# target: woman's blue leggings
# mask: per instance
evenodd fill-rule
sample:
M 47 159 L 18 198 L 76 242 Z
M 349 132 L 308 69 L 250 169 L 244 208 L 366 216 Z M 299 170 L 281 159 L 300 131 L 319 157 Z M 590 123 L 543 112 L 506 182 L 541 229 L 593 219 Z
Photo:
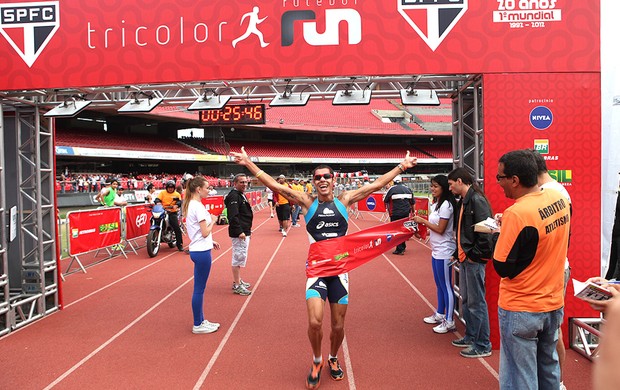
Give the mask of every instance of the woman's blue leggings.
M 211 250 L 205 251 L 190 251 L 190 258 L 194 263 L 194 286 L 191 305 L 193 313 L 194 323 L 195 326 L 199 326 L 204 320 L 203 306 L 204 294 L 212 263 Z
M 452 266 L 448 266 L 450 259 L 438 259 L 432 258 L 432 266 L 434 279 L 437 289 L 438 306 L 436 311 L 440 314 L 445 314 L 447 321 L 453 321 L 454 301 L 454 293 L 452 287 Z

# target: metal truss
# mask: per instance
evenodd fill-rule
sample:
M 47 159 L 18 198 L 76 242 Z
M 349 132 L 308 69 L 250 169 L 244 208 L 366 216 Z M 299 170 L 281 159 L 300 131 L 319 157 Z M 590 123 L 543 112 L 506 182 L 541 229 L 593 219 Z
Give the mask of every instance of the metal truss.
M 571 318 L 569 322 L 569 339 L 570 347 L 591 361 L 598 356 L 599 344 L 599 339 L 601 335 L 600 327 L 602 322 L 601 318 Z
M 298 93 L 310 94 L 311 99 L 333 98 L 337 91 L 347 88 L 351 90 L 372 89 L 373 98 L 399 98 L 401 89 L 432 89 L 441 97 L 450 97 L 472 77 L 468 75 L 402 75 L 400 76 L 368 76 L 247 80 L 214 81 L 160 84 L 149 84 L 125 86 L 111 86 L 84 88 L 68 88 L 21 91 L 0 91 L 0 98 L 6 99 L 3 103 L 17 105 L 36 105 L 51 108 L 72 98 L 83 98 L 92 102 L 88 109 L 117 109 L 129 101 L 136 92 L 144 92 L 155 98 L 162 98 L 165 105 L 184 105 L 192 102 L 207 92 L 215 94 L 230 95 L 233 101 L 253 101 L 271 99 L 287 90 L 293 94 Z
M 483 109 L 482 86 L 482 77 L 474 77 L 460 88 L 457 95 L 453 100 L 453 118 L 455 118 L 453 125 L 453 145 L 454 167 L 464 167 L 469 170 L 480 187 L 484 188 L 484 168 Z
M 19 256 L 16 260 L 21 262 L 21 288 L 11 289 L 10 305 L 11 313 L 11 325 L 14 330 L 58 309 L 58 294 L 56 252 L 56 223 L 54 201 L 54 174 L 53 167 L 54 157 L 52 132 L 42 126 L 39 110 L 28 108 L 26 109 L 17 109 L 15 113 L 18 148 L 17 174 L 18 196 L 18 222 Z
M 6 230 L 4 226 L 0 226 L 0 336 L 9 332 L 11 323 L 10 318 L 10 296 L 9 291 L 8 268 L 7 243 Z M 7 220 L 6 212 L 4 157 L 4 152 L 0 156 L 0 223 L 5 224 Z M 4 140 L 4 112 L 0 104 L 0 140 Z

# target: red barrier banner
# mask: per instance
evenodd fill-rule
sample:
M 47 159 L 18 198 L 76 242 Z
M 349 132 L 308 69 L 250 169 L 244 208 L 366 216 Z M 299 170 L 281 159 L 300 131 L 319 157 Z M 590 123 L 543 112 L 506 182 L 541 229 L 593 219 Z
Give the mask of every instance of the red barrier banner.
M 357 202 L 359 211 L 380 212 L 387 212 L 383 199 L 384 193 L 372 193 L 366 198 Z
M 120 243 L 121 239 L 121 208 L 111 208 L 86 211 L 78 211 L 67 213 L 69 236 L 69 253 L 71 256 L 91 251 Z
M 0 47 L 3 76 L 0 80 L 0 90 L 9 90 L 180 82 L 196 80 L 221 80 L 303 77 L 367 74 L 377 75 L 434 74 L 439 69 L 445 74 L 531 72 L 600 72 L 600 1 L 418 0 L 367 1 L 357 0 L 310 1 L 288 0 L 277 1 L 217 0 L 205 1 L 147 0 L 99 1 L 64 0 L 60 1 L 13 2 L 0 5 Z M 66 58 L 76 59 L 66 67 L 60 66 Z
M 129 206 L 125 207 L 126 215 L 125 219 L 126 233 L 126 239 L 128 240 L 147 235 L 150 229 L 150 224 L 151 206 L 144 204 Z
M 340 237 L 316 242 L 310 245 L 306 270 L 306 277 L 333 276 L 348 272 L 373 259 L 412 237 L 418 224 L 406 218 L 400 220 L 376 226 Z
M 250 194 L 249 200 L 250 204 L 252 207 L 257 205 L 257 193 L 253 191 Z
M 424 197 L 415 197 L 416 203 L 415 201 L 414 210 L 416 215 L 428 220 L 429 214 L 429 199 Z M 428 229 L 425 225 L 419 224 L 418 228 L 419 230 L 419 234 L 422 239 L 426 239 L 429 233 Z
M 210 196 L 206 198 L 202 198 L 202 202 L 205 206 L 206 210 L 211 214 L 215 216 L 219 216 L 225 208 L 224 201 L 224 195 L 217 195 L 215 196 Z

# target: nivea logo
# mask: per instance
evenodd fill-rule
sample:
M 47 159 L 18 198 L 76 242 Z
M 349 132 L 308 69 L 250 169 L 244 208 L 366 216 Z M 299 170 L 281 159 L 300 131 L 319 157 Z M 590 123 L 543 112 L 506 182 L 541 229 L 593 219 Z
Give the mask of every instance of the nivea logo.
M 553 115 L 550 109 L 544 106 L 538 106 L 533 109 L 530 113 L 530 122 L 533 127 L 539 130 L 544 130 L 550 127 L 553 121 Z
M 373 211 L 376 207 L 376 200 L 372 197 L 368 197 L 366 201 L 366 205 L 368 209 L 368 210 Z

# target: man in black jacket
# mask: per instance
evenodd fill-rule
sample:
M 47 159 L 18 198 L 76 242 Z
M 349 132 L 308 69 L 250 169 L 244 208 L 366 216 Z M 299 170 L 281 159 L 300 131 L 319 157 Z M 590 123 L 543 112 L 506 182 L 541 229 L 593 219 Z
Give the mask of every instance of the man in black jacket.
M 461 197 L 455 213 L 455 228 L 457 240 L 457 249 L 453 257 L 460 261 L 459 291 L 462 298 L 463 316 L 466 323 L 465 337 L 451 342 L 455 347 L 466 348 L 460 352 L 461 356 L 475 358 L 491 356 L 490 330 L 488 310 L 485 294 L 485 273 L 487 261 L 493 258 L 491 234 L 475 232 L 473 225 L 492 216 L 491 208 L 485 196 L 473 182 L 473 176 L 464 168 L 458 168 L 449 173 L 448 180 L 452 192 Z
M 384 196 L 383 200 L 390 217 L 390 222 L 409 217 L 411 213 L 413 205 L 415 204 L 415 199 L 410 189 L 402 184 L 402 177 L 399 175 L 393 179 L 394 184 Z M 396 247 L 394 252 L 391 253 L 398 255 L 403 255 L 406 248 L 406 243 L 404 242 Z
M 251 206 L 244 194 L 249 181 L 245 174 L 240 173 L 235 176 L 233 182 L 234 187 L 225 198 L 225 204 L 227 211 L 229 226 L 228 231 L 232 241 L 232 263 L 233 285 L 233 293 L 246 296 L 252 294 L 249 289 L 250 284 L 242 280 L 240 274 L 240 268 L 245 267 L 247 259 L 253 218 L 253 214 Z

